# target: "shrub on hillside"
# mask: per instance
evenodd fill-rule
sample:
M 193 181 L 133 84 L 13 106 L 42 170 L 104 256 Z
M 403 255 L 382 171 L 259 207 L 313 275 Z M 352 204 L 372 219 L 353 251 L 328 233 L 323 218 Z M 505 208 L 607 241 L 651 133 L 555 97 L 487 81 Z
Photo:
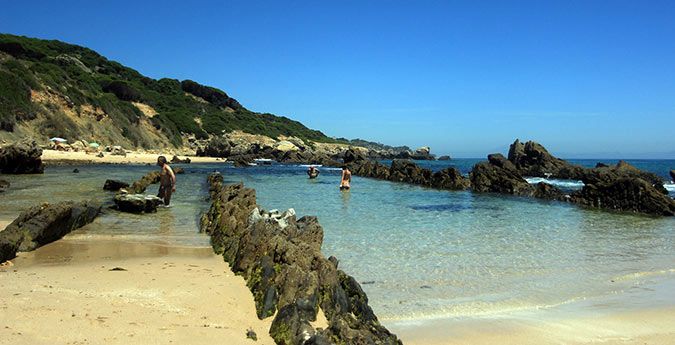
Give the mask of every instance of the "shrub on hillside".
M 123 81 L 115 80 L 117 81 L 112 81 L 103 86 L 103 91 L 111 93 L 118 97 L 120 100 L 127 101 L 141 101 L 141 94 L 127 83 Z

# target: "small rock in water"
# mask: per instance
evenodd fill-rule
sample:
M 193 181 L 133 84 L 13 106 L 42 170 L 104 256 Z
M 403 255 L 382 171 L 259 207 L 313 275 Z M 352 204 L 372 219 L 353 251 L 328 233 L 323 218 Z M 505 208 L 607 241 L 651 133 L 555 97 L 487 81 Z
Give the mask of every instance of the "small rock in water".
M 376 282 L 374 281 L 365 281 L 361 282 L 362 285 L 366 285 L 373 284 Z
M 432 287 L 428 285 L 424 285 L 419 287 L 422 289 L 431 289 Z
M 73 171 L 73 173 L 79 173 L 80 172 L 79 169 L 75 168 Z
M 108 270 L 111 271 L 126 271 L 128 270 L 121 267 L 115 267 L 113 268 Z
M 246 333 L 246 337 L 255 341 L 257 341 L 257 335 L 252 329 L 248 329 Z

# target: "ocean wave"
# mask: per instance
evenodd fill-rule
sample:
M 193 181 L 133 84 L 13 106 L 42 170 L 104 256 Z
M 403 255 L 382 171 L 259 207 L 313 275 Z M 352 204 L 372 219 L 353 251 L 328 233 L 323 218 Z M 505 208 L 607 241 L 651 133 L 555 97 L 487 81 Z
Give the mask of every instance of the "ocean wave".
M 672 183 L 664 183 L 664 188 L 668 191 L 672 193 L 673 192 L 675 192 L 675 183 L 671 182 Z
M 631 273 L 620 276 L 614 277 L 611 281 L 624 281 L 637 280 L 643 278 L 654 276 L 667 275 L 675 273 L 675 269 L 671 268 L 672 269 L 668 269 L 653 271 L 644 271 Z
M 542 182 L 550 184 L 554 186 L 569 189 L 581 189 L 584 185 L 583 181 L 575 180 L 553 179 L 542 178 L 540 177 L 526 177 L 525 179 L 528 183 L 532 184 L 536 184 Z

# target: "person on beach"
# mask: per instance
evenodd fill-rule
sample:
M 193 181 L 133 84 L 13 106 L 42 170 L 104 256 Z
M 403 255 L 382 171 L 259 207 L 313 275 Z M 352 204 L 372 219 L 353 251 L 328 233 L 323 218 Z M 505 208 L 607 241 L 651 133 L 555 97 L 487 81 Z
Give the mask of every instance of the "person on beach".
M 171 197 L 176 190 L 176 178 L 172 168 L 168 165 L 166 157 L 160 155 L 157 160 L 157 165 L 161 167 L 160 184 L 158 195 L 158 197 L 162 198 L 165 206 L 169 206 Z
M 307 173 L 310 179 L 312 179 L 318 177 L 319 173 L 320 173 L 318 169 L 314 166 L 313 165 L 308 168 Z
M 351 173 L 349 169 L 348 169 L 346 165 L 342 165 L 342 170 L 341 181 L 339 189 L 342 191 L 343 190 L 350 190 Z

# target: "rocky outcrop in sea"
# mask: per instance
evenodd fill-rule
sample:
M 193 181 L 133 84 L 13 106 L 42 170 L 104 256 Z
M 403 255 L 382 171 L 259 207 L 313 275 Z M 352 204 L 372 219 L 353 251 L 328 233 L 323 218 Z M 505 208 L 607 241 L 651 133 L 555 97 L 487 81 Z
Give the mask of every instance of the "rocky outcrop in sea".
M 44 172 L 44 165 L 41 158 L 42 150 L 34 140 L 25 140 L 0 148 L 0 173 L 7 174 L 39 174 Z
M 78 202 L 69 201 L 50 204 L 46 203 L 32 207 L 22 213 L 0 233 L 0 263 L 15 258 L 17 251 L 30 251 L 59 239 L 70 232 L 91 222 L 99 215 L 102 206 L 99 202 L 91 200 Z
M 595 168 L 586 168 L 571 164 L 552 155 L 540 144 L 530 141 L 523 144 L 517 139 L 511 146 L 508 159 L 500 154 L 490 154 L 487 161 L 477 163 L 470 173 L 468 179 L 455 169 L 450 168 L 434 173 L 427 169 L 421 168 L 410 160 L 394 160 L 390 167 L 369 159 L 359 151 L 349 150 L 344 154 L 344 161 L 350 168 L 354 175 L 418 185 L 440 189 L 459 190 L 471 188 L 474 192 L 498 193 L 570 202 L 585 206 L 608 210 L 666 216 L 675 215 L 675 201 L 669 197 L 661 178 L 653 173 L 642 171 L 621 160 L 617 165 L 599 165 Z M 528 183 L 523 176 L 550 177 L 564 179 L 576 179 L 584 182 L 584 187 L 579 191 L 565 193 L 555 186 L 542 182 L 535 185 Z
M 257 315 L 260 319 L 275 315 L 269 334 L 279 344 L 401 344 L 400 340 L 380 324 L 368 303 L 368 299 L 356 280 L 339 269 L 337 259 L 324 257 L 321 251 L 323 231 L 316 217 L 304 217 L 296 219 L 294 212 L 264 212 L 257 206 L 255 191 L 241 185 L 224 185 L 222 176 L 216 173 L 208 177 L 212 205 L 202 217 L 201 230 L 211 235 L 211 242 L 216 253 L 222 254 L 235 273 L 244 277 L 255 298 Z M 329 324 L 327 329 L 314 328 L 311 323 L 316 321 L 319 312 L 323 312 Z
M 201 141 L 195 139 L 190 141 L 198 156 L 206 156 L 227 158 L 238 166 L 247 166 L 256 159 L 269 159 L 283 163 L 317 164 L 335 166 L 343 159 L 348 150 L 358 150 L 366 157 L 370 159 L 405 159 L 432 160 L 436 157 L 430 153 L 430 147 L 422 147 L 414 151 L 407 149 L 396 151 L 392 149 L 379 149 L 351 146 L 346 144 L 306 142 L 296 137 L 284 137 L 277 140 L 268 137 L 236 132 L 210 138 L 209 140 Z

